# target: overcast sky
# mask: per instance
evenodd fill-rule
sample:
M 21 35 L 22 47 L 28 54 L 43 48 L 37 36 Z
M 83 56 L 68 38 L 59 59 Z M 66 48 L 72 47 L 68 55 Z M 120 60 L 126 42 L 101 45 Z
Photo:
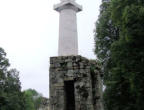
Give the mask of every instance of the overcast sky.
M 44 95 L 44 96 L 49 97 L 49 60 L 50 56 L 57 56 L 58 50 L 58 35 L 59 17 L 59 13 L 53 10 L 53 5 L 60 2 L 57 0 L 0 0 L 0 46 L 5 50 L 7 54 L 7 58 L 8 58 L 11 64 L 11 68 L 16 68 L 20 73 L 20 80 L 22 84 L 22 90 L 30 88 L 36 89 L 36 90 Z M 94 35 L 93 31 L 95 27 L 94 23 L 95 23 L 98 17 L 99 11 L 99 6 L 102 0 L 76 0 L 79 4 L 83 6 L 83 11 L 77 14 L 78 30 L 79 50 L 79 54 L 90 59 L 95 59 L 96 57 L 93 52 L 94 48 L 94 39 L 93 35 Z

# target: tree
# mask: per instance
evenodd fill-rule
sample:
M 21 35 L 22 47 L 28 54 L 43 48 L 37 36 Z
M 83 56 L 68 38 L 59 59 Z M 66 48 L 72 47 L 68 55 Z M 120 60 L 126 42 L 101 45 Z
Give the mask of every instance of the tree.
M 19 78 L 19 73 L 16 69 L 12 69 L 8 70 L 8 68 L 10 65 L 7 58 L 6 59 L 6 54 L 2 48 L 0 48 L 0 110 L 25 110 L 24 108 L 24 104 L 23 93 L 21 92 L 21 88 Z
M 43 100 L 47 98 L 41 97 L 43 96 L 36 91 L 37 90 L 29 89 L 22 92 L 21 89 L 21 84 L 19 78 L 19 72 L 15 69 L 9 69 L 10 65 L 8 59 L 6 58 L 6 54 L 2 48 L 0 48 L 0 110 L 38 110 L 40 107 L 42 103 L 42 99 Z
M 110 71 L 111 71 L 113 78 L 111 80 L 115 82 L 110 90 L 115 91 L 115 95 L 112 96 L 113 100 L 119 99 L 116 101 L 118 102 L 113 103 L 114 108 L 121 109 L 131 110 L 134 109 L 139 110 L 143 110 L 144 108 L 143 104 L 141 103 L 144 103 L 144 98 L 143 94 L 144 90 L 143 88 L 144 78 L 144 68 L 143 70 L 144 62 L 144 20 L 143 22 L 144 16 L 144 1 L 142 0 L 112 0 L 111 5 L 112 14 L 112 18 L 116 25 L 119 27 L 120 31 L 120 39 L 112 45 L 111 52 L 112 50 L 112 60 L 115 66 L 112 67 Z
M 38 110 L 40 107 L 42 103 L 42 99 L 43 99 L 42 95 L 35 90 L 33 89 L 27 89 L 29 90 L 25 90 L 24 93 L 25 98 L 26 102 L 26 109 L 24 110 Z
M 102 8 L 98 22 L 96 26 L 95 43 L 96 41 L 96 51 L 95 51 L 103 65 L 104 75 L 104 83 L 106 87 L 104 94 L 105 106 L 107 110 L 144 110 L 144 105 L 143 107 L 144 99 L 144 94 L 143 96 L 144 90 L 143 86 L 144 80 L 144 26 L 144 1 L 142 0 L 112 0 L 108 2 L 103 2 L 102 7 L 104 3 L 105 4 L 108 4 L 106 8 Z M 115 28 L 113 28 L 108 27 L 107 24 L 110 21 Z M 107 37 L 108 35 L 108 40 L 106 39 Z M 106 15 L 108 16 L 104 16 L 104 14 Z M 115 30 L 115 29 L 119 31 L 115 31 Z M 112 30 L 110 31 L 107 30 Z M 113 32 L 111 33 L 108 32 Z M 115 37 L 112 36 L 117 36 Z M 115 39 L 112 38 L 117 38 Z
M 119 39 L 119 31 L 118 27 L 115 26 L 111 18 L 110 2 L 104 0 L 100 8 L 100 13 L 98 21 L 96 23 L 95 36 L 94 40 L 95 38 L 95 53 L 102 64 L 103 66 L 103 71 L 105 75 L 107 74 L 109 66 L 111 66 L 111 50 L 110 50 L 112 43 L 118 39 Z
M 112 66 L 113 66 L 111 58 L 111 47 L 113 43 L 119 39 L 119 29 L 113 22 L 111 18 L 111 6 L 110 8 L 111 2 L 108 0 L 109 1 L 103 0 L 102 3 L 102 5 L 100 7 L 100 13 L 98 21 L 96 22 L 95 39 L 95 53 L 97 56 L 102 65 L 102 71 L 104 74 L 104 84 L 106 87 L 109 82 L 110 84 L 110 79 L 112 79 L 108 76 L 110 76 L 110 71 L 109 71 Z M 108 107 L 105 105 L 107 105 L 109 101 L 108 98 L 110 98 L 106 95 L 108 94 L 107 91 L 105 91 L 104 94 L 104 104 L 105 106 L 103 107 Z M 107 90 L 109 88 L 105 89 Z

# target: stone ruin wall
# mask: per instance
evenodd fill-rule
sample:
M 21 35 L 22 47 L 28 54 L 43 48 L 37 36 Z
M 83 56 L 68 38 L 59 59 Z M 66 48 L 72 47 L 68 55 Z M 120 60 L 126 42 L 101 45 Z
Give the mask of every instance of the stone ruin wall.
M 43 96 L 42 101 L 40 107 L 40 108 L 37 109 L 39 110 L 50 110 L 50 104 L 49 99 L 48 99 L 44 97 Z
M 79 56 L 61 56 L 57 57 L 51 57 L 50 60 L 50 110 L 103 110 L 102 101 L 102 90 L 101 75 L 100 68 L 97 63 L 96 61 L 91 61 L 83 57 Z M 74 108 L 72 107 L 67 107 L 67 105 L 70 106 L 70 105 L 67 101 L 67 96 L 69 97 L 73 97 L 68 95 L 67 95 L 66 91 L 70 91 L 65 89 L 68 88 L 64 85 L 68 82 L 70 82 L 71 80 L 74 84 L 74 100 L 73 98 L 74 104 Z

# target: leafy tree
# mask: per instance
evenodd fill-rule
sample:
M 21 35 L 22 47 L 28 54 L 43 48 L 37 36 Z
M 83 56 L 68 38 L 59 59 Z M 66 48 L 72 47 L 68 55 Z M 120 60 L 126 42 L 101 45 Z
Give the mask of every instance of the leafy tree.
M 96 32 L 95 36 L 96 46 L 96 54 L 98 54 L 98 57 L 103 64 L 104 76 L 104 80 L 106 87 L 104 94 L 105 105 L 107 110 L 144 110 L 144 105 L 143 107 L 144 99 L 144 94 L 143 96 L 144 90 L 143 86 L 144 80 L 144 26 L 144 1 L 142 0 L 112 0 L 108 2 L 103 2 L 102 7 L 105 3 L 107 7 L 102 8 L 98 22 L 96 26 Z M 111 28 L 107 27 L 107 24 L 110 20 L 112 24 L 115 28 Z M 107 32 L 113 32 L 111 33 L 107 33 L 106 34 L 107 30 L 112 30 Z M 107 36 L 109 36 L 108 40 L 105 40 Z M 104 16 L 105 12 L 107 16 Z M 114 31 L 117 30 L 118 28 L 118 31 Z
M 111 2 L 108 0 L 103 0 L 102 3 L 102 5 L 100 7 L 100 13 L 98 21 L 96 22 L 95 39 L 95 53 L 97 56 L 102 65 L 102 70 L 104 74 L 104 84 L 107 86 L 108 83 L 110 83 L 110 79 L 112 79 L 108 76 L 110 76 L 110 71 L 109 71 L 112 66 L 113 66 L 111 56 L 111 47 L 113 43 L 114 42 L 119 39 L 119 29 L 113 22 L 111 18 L 111 7 L 110 9 Z M 107 95 L 106 90 L 104 93 L 104 105 L 107 104 L 107 100 L 109 102 L 108 98 L 110 98 Z M 105 106 L 103 107 L 108 107 L 106 106 Z
M 143 87 L 144 79 L 144 68 L 143 70 L 144 62 L 144 19 L 144 1 L 142 0 L 112 0 L 111 6 L 112 12 L 112 18 L 116 25 L 119 27 L 120 31 L 120 39 L 112 45 L 111 52 L 112 50 L 112 60 L 114 64 L 113 68 L 110 69 L 112 77 L 112 81 L 116 82 L 111 86 L 110 92 L 111 91 L 112 91 L 116 94 L 111 97 L 112 99 L 113 97 L 113 102 L 116 101 L 113 104 L 113 109 L 117 108 L 118 110 L 121 109 L 131 110 L 133 109 L 140 110 L 144 110 L 144 107 L 142 103 L 144 103 L 144 94 L 143 96 L 144 91 Z
M 32 89 L 27 89 L 29 90 L 25 90 L 24 93 L 25 98 L 26 102 L 26 109 L 24 110 L 38 110 L 40 107 L 42 103 L 42 99 L 43 99 L 41 94 L 39 94 L 36 90 Z
M 0 48 L 0 110 L 38 110 L 40 107 L 42 103 L 43 98 L 44 99 L 41 94 L 40 94 L 36 91 L 32 89 L 29 89 L 23 92 L 21 90 L 21 84 L 19 78 L 19 72 L 15 69 L 9 69 L 10 65 L 8 59 L 6 58 L 6 54 L 2 48 Z
M 0 110 L 24 110 L 24 104 L 23 93 L 21 92 L 21 88 L 18 74 L 20 73 L 15 69 L 8 70 L 8 68 L 10 65 L 7 58 L 6 59 L 6 54 L 2 48 L 0 48 Z
M 95 41 L 95 52 L 98 58 L 102 64 L 103 66 L 103 71 L 105 75 L 109 71 L 107 70 L 111 65 L 111 50 L 110 50 L 112 43 L 118 39 L 119 39 L 119 31 L 118 27 L 115 26 L 111 18 L 110 2 L 106 0 L 103 0 L 103 2 L 100 8 L 100 13 L 98 21 L 96 23 L 95 38 L 94 37 Z

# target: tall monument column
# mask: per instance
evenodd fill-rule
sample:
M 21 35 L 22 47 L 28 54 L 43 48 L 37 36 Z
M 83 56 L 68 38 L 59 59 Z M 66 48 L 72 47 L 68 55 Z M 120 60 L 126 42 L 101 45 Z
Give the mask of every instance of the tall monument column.
M 65 56 L 74 55 L 78 55 L 78 45 L 77 28 L 77 22 L 76 13 L 82 10 L 82 6 L 78 5 L 75 1 L 76 0 L 61 0 L 61 3 L 60 3 L 56 5 L 54 5 L 54 9 L 60 13 L 59 24 L 59 37 L 58 52 L 58 56 Z
M 77 30 L 77 26 L 76 13 L 82 10 L 82 7 L 75 2 L 75 0 L 61 0 L 61 3 L 58 4 L 54 6 L 54 9 L 60 13 L 60 17 L 59 36 L 59 56 L 50 58 L 50 67 L 49 71 L 50 85 L 50 110 L 103 110 L 102 101 L 102 82 L 101 78 L 102 74 L 101 69 L 98 63 L 94 60 L 89 60 L 79 55 L 78 54 L 78 45 Z

